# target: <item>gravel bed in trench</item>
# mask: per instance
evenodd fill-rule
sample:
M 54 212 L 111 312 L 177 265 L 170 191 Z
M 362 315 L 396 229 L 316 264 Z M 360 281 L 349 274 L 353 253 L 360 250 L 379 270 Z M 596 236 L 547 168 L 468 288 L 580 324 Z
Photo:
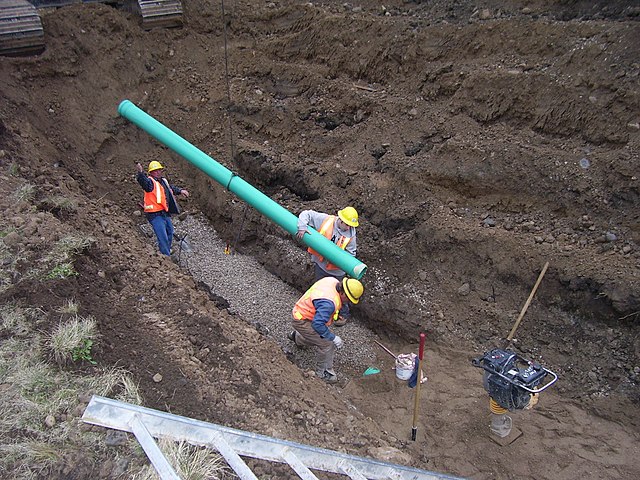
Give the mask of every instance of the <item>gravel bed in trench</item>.
M 256 327 L 257 331 L 280 345 L 291 361 L 305 370 L 315 370 L 315 349 L 296 347 L 286 336 L 292 330 L 291 315 L 293 306 L 303 292 L 298 291 L 268 271 L 252 257 L 236 253 L 225 254 L 225 245 L 213 228 L 202 215 L 189 215 L 184 220 L 175 222 L 176 234 L 181 238 L 185 235 L 189 248 L 182 249 L 179 256 L 180 266 L 188 271 L 196 281 L 201 281 L 208 285 L 212 293 L 225 299 L 229 303 L 228 311 Z M 376 366 L 373 349 L 378 348 L 374 342 L 375 336 L 356 316 L 343 327 L 331 327 L 344 341 L 344 345 L 337 353 L 334 363 L 341 384 L 352 376 L 359 376 L 370 366 Z M 293 252 L 292 269 L 301 260 L 311 262 L 301 246 L 300 252 Z

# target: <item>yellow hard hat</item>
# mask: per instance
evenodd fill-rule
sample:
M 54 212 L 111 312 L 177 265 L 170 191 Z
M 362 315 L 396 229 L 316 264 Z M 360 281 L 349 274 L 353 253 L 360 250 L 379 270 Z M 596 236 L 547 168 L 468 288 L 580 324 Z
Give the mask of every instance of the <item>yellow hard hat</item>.
M 364 291 L 364 288 L 362 284 L 359 280 L 348 278 L 344 278 L 342 281 L 343 290 L 346 295 L 353 304 L 357 304 Z
M 164 168 L 160 162 L 156 161 L 152 161 L 149 163 L 148 170 L 149 173 L 156 170 L 162 169 Z
M 358 213 L 354 207 L 348 206 L 343 209 L 338 211 L 338 215 L 341 220 L 348 225 L 352 227 L 359 227 L 358 217 Z

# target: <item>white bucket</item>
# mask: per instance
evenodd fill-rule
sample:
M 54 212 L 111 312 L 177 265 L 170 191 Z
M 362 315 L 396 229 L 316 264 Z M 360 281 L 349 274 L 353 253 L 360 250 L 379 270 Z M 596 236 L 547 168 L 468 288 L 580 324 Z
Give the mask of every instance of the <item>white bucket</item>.
M 413 353 L 408 354 L 401 354 L 397 356 L 395 369 L 397 378 L 401 380 L 409 380 L 413 372 L 414 368 L 414 363 L 416 355 Z

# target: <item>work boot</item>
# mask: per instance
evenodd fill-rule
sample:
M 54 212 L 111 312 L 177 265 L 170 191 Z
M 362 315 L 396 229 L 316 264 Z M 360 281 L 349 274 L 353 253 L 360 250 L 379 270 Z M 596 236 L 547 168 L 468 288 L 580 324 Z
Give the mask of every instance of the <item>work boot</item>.
M 287 334 L 287 338 L 291 341 L 295 343 L 297 346 L 296 339 L 296 331 L 294 330 Z
M 322 374 L 318 374 L 319 377 L 326 382 L 330 384 L 338 383 L 337 382 L 338 380 L 337 375 L 334 370 L 330 370 L 326 369 L 328 370 L 324 370 Z

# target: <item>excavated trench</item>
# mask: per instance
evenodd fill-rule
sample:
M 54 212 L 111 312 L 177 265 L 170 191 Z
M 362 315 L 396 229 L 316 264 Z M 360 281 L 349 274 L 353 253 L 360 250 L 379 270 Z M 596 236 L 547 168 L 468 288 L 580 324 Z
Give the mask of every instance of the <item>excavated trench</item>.
M 354 309 L 354 315 L 376 334 L 401 342 L 415 342 L 419 332 L 426 331 L 432 341 L 442 345 L 459 344 L 462 337 L 467 347 L 480 353 L 498 344 L 509 333 L 531 290 L 545 260 L 545 255 L 520 258 L 518 247 L 506 239 L 506 247 L 497 238 L 478 243 L 474 238 L 441 233 L 424 225 L 422 230 L 410 230 L 399 234 L 425 241 L 418 246 L 420 253 L 409 265 L 401 256 L 396 251 L 380 258 L 373 256 L 359 257 L 369 266 L 363 280 L 367 293 L 364 301 Z M 634 357 L 638 344 L 635 322 L 637 299 L 635 292 L 608 285 L 601 280 L 571 273 L 567 259 L 560 258 L 551 264 L 518 331 L 516 347 L 523 355 L 545 361 L 563 377 L 564 390 L 573 398 L 582 398 L 585 391 L 597 396 L 617 392 L 638 400 Z M 235 246 L 238 252 L 252 256 L 268 270 L 301 292 L 308 288 L 312 273 L 302 245 L 296 243 L 288 234 L 255 211 L 239 202 L 233 201 L 209 211 L 208 217 L 225 242 Z M 604 351 L 600 348 L 604 340 L 616 348 Z M 360 234 L 362 246 L 369 243 L 366 234 Z M 242 177 L 261 185 L 261 178 Z M 487 265 L 481 272 L 472 265 Z M 597 371 L 596 381 L 587 373 Z M 220 197 L 228 199 L 229 194 L 223 192 Z M 363 251 L 381 250 L 363 247 Z M 374 216 L 383 212 L 367 212 Z

